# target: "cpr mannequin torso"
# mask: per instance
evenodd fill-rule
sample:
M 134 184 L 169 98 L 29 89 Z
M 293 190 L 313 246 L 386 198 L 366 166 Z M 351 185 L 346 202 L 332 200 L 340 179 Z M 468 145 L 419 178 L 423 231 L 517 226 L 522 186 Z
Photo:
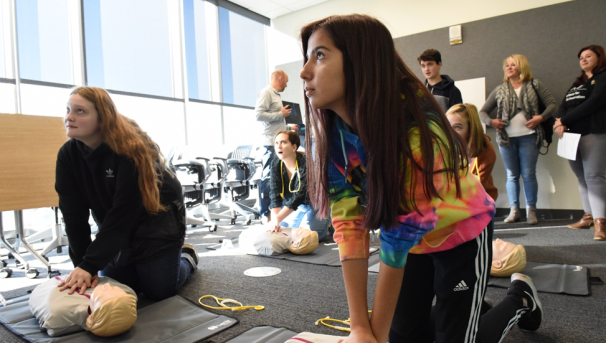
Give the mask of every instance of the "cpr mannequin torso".
M 279 255 L 287 252 L 291 252 L 295 254 L 308 254 L 314 251 L 318 245 L 318 236 L 317 232 L 301 228 L 291 229 L 293 228 L 282 228 L 280 232 L 268 232 L 267 227 L 258 227 L 245 230 L 241 233 L 239 240 L 240 248 L 249 254 L 272 255 Z
M 94 288 L 89 288 L 82 295 L 77 292 L 69 295 L 67 291 L 60 292 L 58 285 L 63 279 L 56 277 L 41 284 L 34 289 L 30 297 L 29 302 L 30 309 L 32 313 L 39 321 L 41 328 L 45 328 L 50 336 L 58 336 L 83 330 L 89 330 L 87 324 L 87 320 L 89 316 L 89 305 L 92 313 L 110 300 L 119 297 L 130 295 L 134 297 L 136 302 L 136 294 L 131 288 L 112 279 L 107 277 L 100 277 L 98 285 Z

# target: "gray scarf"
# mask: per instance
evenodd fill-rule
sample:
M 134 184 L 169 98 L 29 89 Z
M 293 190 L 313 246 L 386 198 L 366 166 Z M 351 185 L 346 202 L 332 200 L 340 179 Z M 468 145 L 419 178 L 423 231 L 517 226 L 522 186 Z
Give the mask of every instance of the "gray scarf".
M 524 81 L 522 86 L 519 99 L 514 89 L 509 82 L 505 82 L 497 87 L 496 99 L 497 103 L 497 111 L 496 118 L 502 120 L 507 126 L 510 120 L 522 110 L 525 112 L 526 119 L 529 120 L 535 115 L 540 115 L 538 108 L 538 95 L 533 88 L 529 81 Z M 497 143 L 502 146 L 509 146 L 509 139 L 506 130 L 497 131 Z M 533 129 L 537 132 L 537 147 L 541 148 L 544 134 L 543 127 L 539 125 Z M 536 89 L 538 84 L 533 81 Z

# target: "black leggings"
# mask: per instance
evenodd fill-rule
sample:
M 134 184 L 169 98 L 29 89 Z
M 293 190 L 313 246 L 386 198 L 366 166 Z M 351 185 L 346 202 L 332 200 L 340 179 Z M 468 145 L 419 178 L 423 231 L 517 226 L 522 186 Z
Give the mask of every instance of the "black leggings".
M 129 286 L 137 293 L 143 293 L 152 300 L 159 301 L 175 295 L 195 271 L 191 264 L 184 258 L 181 257 L 181 249 L 179 248 L 152 261 L 141 263 L 132 264 L 118 268 L 109 265 L 99 272 L 100 276 L 106 276 Z

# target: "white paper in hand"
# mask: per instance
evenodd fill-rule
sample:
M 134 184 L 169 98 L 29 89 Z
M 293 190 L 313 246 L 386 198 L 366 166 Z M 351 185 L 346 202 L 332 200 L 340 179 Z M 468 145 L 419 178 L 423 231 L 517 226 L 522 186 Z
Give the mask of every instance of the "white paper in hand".
M 581 138 L 581 134 L 571 133 L 565 132 L 562 137 L 558 142 L 557 154 L 562 157 L 571 160 L 576 160 L 577 151 L 580 138 Z

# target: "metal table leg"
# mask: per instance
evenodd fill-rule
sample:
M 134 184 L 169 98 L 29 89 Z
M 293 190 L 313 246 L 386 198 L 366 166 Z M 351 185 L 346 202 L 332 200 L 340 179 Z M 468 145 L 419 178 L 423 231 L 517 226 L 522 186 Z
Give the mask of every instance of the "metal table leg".
M 55 212 L 55 226 L 52 232 L 53 238 L 40 254 L 44 256 L 51 251 L 56 248 L 58 253 L 61 253 L 62 246 L 68 246 L 69 244 L 67 237 L 63 236 L 62 230 L 62 226 L 59 219 L 58 212 L 58 208 L 54 208 Z
M 29 269 L 29 265 L 27 261 L 18 253 L 18 249 L 13 248 L 13 246 L 6 240 L 2 221 L 2 212 L 0 212 L 0 242 L 9 252 L 11 254 L 15 257 L 14 258 L 21 262 L 25 268 L 25 269 Z
M 22 210 L 14 210 L 15 216 L 15 224 L 18 234 L 17 241 L 20 241 L 27 250 L 47 267 L 47 274 L 49 278 L 59 272 L 56 271 L 52 271 L 50 263 L 43 257 L 32 247 L 29 245 L 25 239 L 24 234 L 23 215 Z M 37 270 L 33 269 L 26 268 L 26 275 L 31 278 L 36 277 L 37 275 Z M 35 276 L 31 277 L 35 271 Z

